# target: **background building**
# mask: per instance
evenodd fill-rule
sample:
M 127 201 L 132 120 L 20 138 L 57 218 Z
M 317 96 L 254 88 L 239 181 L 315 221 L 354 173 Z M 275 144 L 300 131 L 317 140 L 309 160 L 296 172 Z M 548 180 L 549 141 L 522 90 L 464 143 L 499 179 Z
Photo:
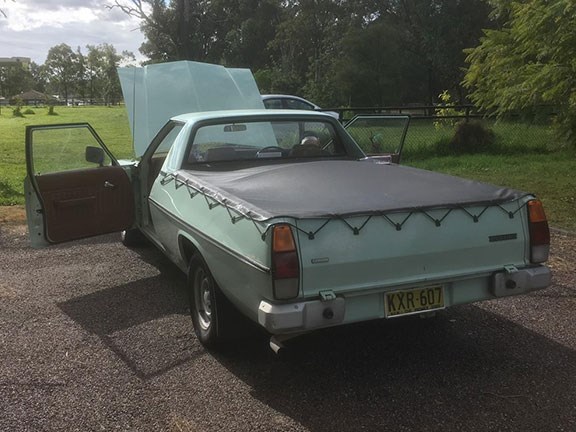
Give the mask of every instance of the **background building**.
M 29 70 L 30 67 L 31 59 L 26 57 L 9 57 L 11 58 L 4 57 L 0 57 L 0 67 L 14 66 L 20 64 L 24 69 Z

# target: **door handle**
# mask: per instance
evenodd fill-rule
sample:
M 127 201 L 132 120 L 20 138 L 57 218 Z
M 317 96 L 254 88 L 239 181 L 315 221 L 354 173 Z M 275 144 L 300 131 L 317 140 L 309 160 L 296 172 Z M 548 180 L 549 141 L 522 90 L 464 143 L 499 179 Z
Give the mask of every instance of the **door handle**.
M 116 187 L 116 186 L 108 181 L 105 181 L 104 183 L 104 187 L 107 188 L 108 188 L 112 189 Z

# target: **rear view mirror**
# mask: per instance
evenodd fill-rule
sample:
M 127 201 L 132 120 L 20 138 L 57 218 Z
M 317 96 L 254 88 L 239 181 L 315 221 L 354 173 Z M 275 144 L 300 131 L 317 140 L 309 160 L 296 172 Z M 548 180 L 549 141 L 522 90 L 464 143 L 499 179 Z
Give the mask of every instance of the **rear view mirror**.
M 105 154 L 103 149 L 99 147 L 87 146 L 85 152 L 85 158 L 87 162 L 98 164 L 98 166 L 102 167 L 105 159 Z
M 247 129 L 246 125 L 244 124 L 232 124 L 230 125 L 225 125 L 224 128 L 224 132 L 237 132 L 246 131 Z

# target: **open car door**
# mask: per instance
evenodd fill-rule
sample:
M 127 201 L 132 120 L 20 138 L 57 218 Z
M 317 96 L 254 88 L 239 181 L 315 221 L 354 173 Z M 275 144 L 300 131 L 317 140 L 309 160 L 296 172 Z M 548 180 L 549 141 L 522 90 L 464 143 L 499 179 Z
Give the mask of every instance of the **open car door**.
M 343 126 L 363 150 L 370 157 L 389 157 L 392 163 L 400 163 L 404 144 L 410 121 L 410 116 L 406 115 L 361 114 L 354 117 Z
M 120 166 L 116 160 L 90 125 L 86 123 L 36 126 L 26 126 L 26 151 L 27 177 L 25 181 L 26 209 L 31 243 L 34 248 L 123 230 L 133 225 L 134 215 L 134 198 L 130 179 L 124 167 Z

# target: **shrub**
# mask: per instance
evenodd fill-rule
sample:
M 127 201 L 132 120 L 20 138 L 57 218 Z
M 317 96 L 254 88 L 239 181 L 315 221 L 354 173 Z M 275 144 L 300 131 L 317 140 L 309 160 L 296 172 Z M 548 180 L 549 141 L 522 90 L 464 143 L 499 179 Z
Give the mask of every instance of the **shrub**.
M 21 109 L 23 105 L 23 101 L 21 98 L 17 97 L 16 96 L 13 100 L 15 107 L 13 110 L 13 117 L 24 117 L 23 113 L 22 113 Z
M 17 107 L 13 108 L 13 117 L 24 117 L 24 114 L 22 113 L 21 108 L 20 106 L 15 106 Z
M 34 115 L 35 113 L 36 112 L 29 108 L 28 108 L 22 113 L 25 115 Z
M 437 96 L 440 101 L 439 108 L 435 109 L 435 114 L 437 118 L 434 122 L 435 129 L 440 130 L 445 127 L 450 128 L 454 127 L 456 125 L 457 119 L 453 118 L 450 118 L 450 116 L 456 116 L 461 114 L 461 112 L 451 107 L 445 107 L 453 104 L 451 97 L 448 91 L 446 90 Z
M 479 121 L 470 121 L 466 122 L 461 122 L 456 125 L 454 136 L 452 138 L 449 143 L 450 151 L 454 154 L 461 154 L 482 153 L 491 151 L 493 149 L 495 141 L 495 136 L 494 132 Z

